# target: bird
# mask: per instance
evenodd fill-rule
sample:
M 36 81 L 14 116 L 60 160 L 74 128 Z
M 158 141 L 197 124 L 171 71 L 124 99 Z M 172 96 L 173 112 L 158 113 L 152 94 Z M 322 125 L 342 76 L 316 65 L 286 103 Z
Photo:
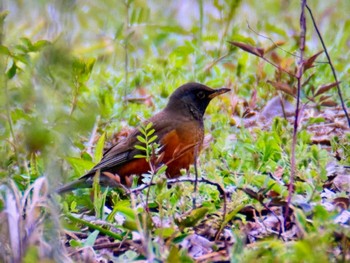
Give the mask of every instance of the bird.
M 92 187 L 95 174 L 99 172 L 99 184 L 102 186 L 117 187 L 121 185 L 130 188 L 132 184 L 131 176 L 149 173 L 150 165 L 145 158 L 134 158 L 146 153 L 135 145 L 142 145 L 142 142 L 137 138 L 142 135 L 139 128 L 151 123 L 154 133 L 157 137 L 156 141 L 159 146 L 159 154 L 161 162 L 167 166 L 165 173 L 167 178 L 178 178 L 181 174 L 182 169 L 188 171 L 191 165 L 193 165 L 203 145 L 204 135 L 204 115 L 208 105 L 213 98 L 214 98 L 231 90 L 226 88 L 213 89 L 203 84 L 194 82 L 189 82 L 177 88 L 171 95 L 165 108 L 144 122 L 138 127 L 134 128 L 126 137 L 109 148 L 104 154 L 100 162 L 88 172 L 77 180 L 62 186 L 55 191 L 60 194 L 80 188 L 85 188 Z

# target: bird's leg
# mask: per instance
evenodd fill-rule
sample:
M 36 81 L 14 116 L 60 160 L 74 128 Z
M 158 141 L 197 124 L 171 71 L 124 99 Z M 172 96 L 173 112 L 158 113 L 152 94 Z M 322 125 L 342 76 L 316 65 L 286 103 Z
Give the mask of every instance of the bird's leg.
M 194 149 L 194 161 L 195 177 L 194 187 L 193 196 L 193 209 L 197 208 L 196 207 L 196 199 L 197 191 L 198 177 L 197 160 L 199 147 L 197 144 L 196 147 Z

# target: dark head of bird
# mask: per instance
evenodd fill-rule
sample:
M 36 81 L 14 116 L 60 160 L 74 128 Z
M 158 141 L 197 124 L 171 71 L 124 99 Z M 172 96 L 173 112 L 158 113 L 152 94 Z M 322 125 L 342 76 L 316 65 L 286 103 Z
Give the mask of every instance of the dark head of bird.
M 205 85 L 198 83 L 192 82 L 183 85 L 176 89 L 170 97 L 168 103 L 166 107 L 169 110 L 176 109 L 176 111 L 181 112 L 187 113 L 188 111 L 192 114 L 194 118 L 198 119 L 202 119 L 206 109 L 212 99 L 217 96 L 229 91 L 231 90 L 226 88 L 214 89 L 210 88 Z

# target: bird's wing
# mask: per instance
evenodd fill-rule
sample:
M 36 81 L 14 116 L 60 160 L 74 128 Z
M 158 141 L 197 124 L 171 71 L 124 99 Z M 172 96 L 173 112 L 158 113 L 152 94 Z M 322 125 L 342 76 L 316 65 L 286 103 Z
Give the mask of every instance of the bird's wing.
M 91 170 L 86 174 L 89 175 L 94 174 L 98 170 L 105 171 L 124 164 L 134 159 L 135 155 L 144 154 L 143 151 L 135 148 L 135 145 L 141 144 L 137 138 L 137 136 L 141 134 L 138 128 L 134 128 L 131 132 L 126 138 L 117 144 L 113 146 L 105 152 L 103 157 L 99 163 Z M 154 116 L 145 123 L 152 122 L 153 124 L 152 128 L 155 128 L 155 133 L 158 137 L 156 141 L 159 143 L 161 142 L 163 137 L 174 129 L 174 121 L 176 122 L 176 120 L 170 120 L 169 118 L 163 118 L 158 115 L 164 114 L 161 112 Z
M 108 149 L 104 154 L 101 160 L 93 169 L 88 172 L 88 174 L 92 174 L 99 170 L 104 171 L 123 164 L 131 160 L 137 154 L 141 153 L 139 149 L 138 151 L 135 147 L 138 141 L 136 136 L 140 133 L 138 129 L 134 129 L 129 135 L 129 136 L 117 144 Z

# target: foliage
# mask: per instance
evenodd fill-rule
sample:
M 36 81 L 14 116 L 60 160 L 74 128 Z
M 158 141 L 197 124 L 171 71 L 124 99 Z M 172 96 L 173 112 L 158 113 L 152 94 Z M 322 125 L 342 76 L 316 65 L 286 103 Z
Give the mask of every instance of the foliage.
M 0 157 L 0 218 L 3 223 L 0 230 L 1 260 L 7 261 L 19 247 L 23 261 L 45 260 L 66 261 L 69 253 L 74 260 L 86 261 L 105 258 L 118 262 L 144 259 L 168 262 L 191 262 L 211 252 L 217 256 L 216 260 L 230 259 L 234 262 L 282 262 L 349 261 L 349 219 L 343 221 L 349 211 L 349 189 L 347 167 L 339 171 L 341 165 L 348 165 L 350 156 L 350 140 L 340 112 L 334 106 L 338 100 L 332 73 L 325 61 L 325 56 L 309 22 L 306 36 L 308 67 L 303 78 L 302 101 L 305 108 L 296 146 L 296 175 L 291 214 L 284 218 L 283 209 L 288 192 L 291 161 L 292 124 L 293 115 L 288 115 L 288 104 L 295 96 L 295 80 L 262 60 L 265 56 L 284 69 L 293 72 L 298 55 L 300 5 L 298 1 L 255 0 L 193 1 L 168 2 L 159 0 L 69 1 L 4 1 L 0 15 Z M 92 196 L 89 189 L 80 189 L 61 197 L 55 196 L 54 189 L 59 185 L 82 175 L 101 159 L 104 148 L 127 134 L 126 127 L 135 126 L 162 108 L 175 88 L 188 81 L 198 81 L 215 88 L 225 86 L 232 88 L 232 94 L 213 101 L 207 110 L 205 120 L 206 144 L 199 158 L 199 173 L 204 177 L 223 186 L 226 192 L 228 212 L 223 222 L 223 198 L 213 185 L 200 183 L 197 198 L 200 207 L 192 209 L 193 185 L 186 183 L 167 185 L 164 174 L 165 167 L 157 164 L 158 147 L 151 124 L 140 128 L 139 149 L 144 150 L 154 179 L 155 186 L 129 193 L 119 189 L 105 189 L 94 183 Z M 349 62 L 348 42 L 350 35 L 348 15 L 350 8 L 349 1 L 324 2 L 310 3 L 340 79 L 345 102 L 349 108 Z M 285 101 L 285 111 L 276 118 L 258 119 L 275 96 Z M 10 234 L 6 227 L 12 223 L 17 230 Z M 62 239 L 65 248 L 50 241 Z M 58 218 L 57 213 L 62 214 L 61 225 L 51 218 Z M 144 182 L 154 182 L 146 174 Z M 201 255 L 196 255 L 196 249 L 200 249 Z

